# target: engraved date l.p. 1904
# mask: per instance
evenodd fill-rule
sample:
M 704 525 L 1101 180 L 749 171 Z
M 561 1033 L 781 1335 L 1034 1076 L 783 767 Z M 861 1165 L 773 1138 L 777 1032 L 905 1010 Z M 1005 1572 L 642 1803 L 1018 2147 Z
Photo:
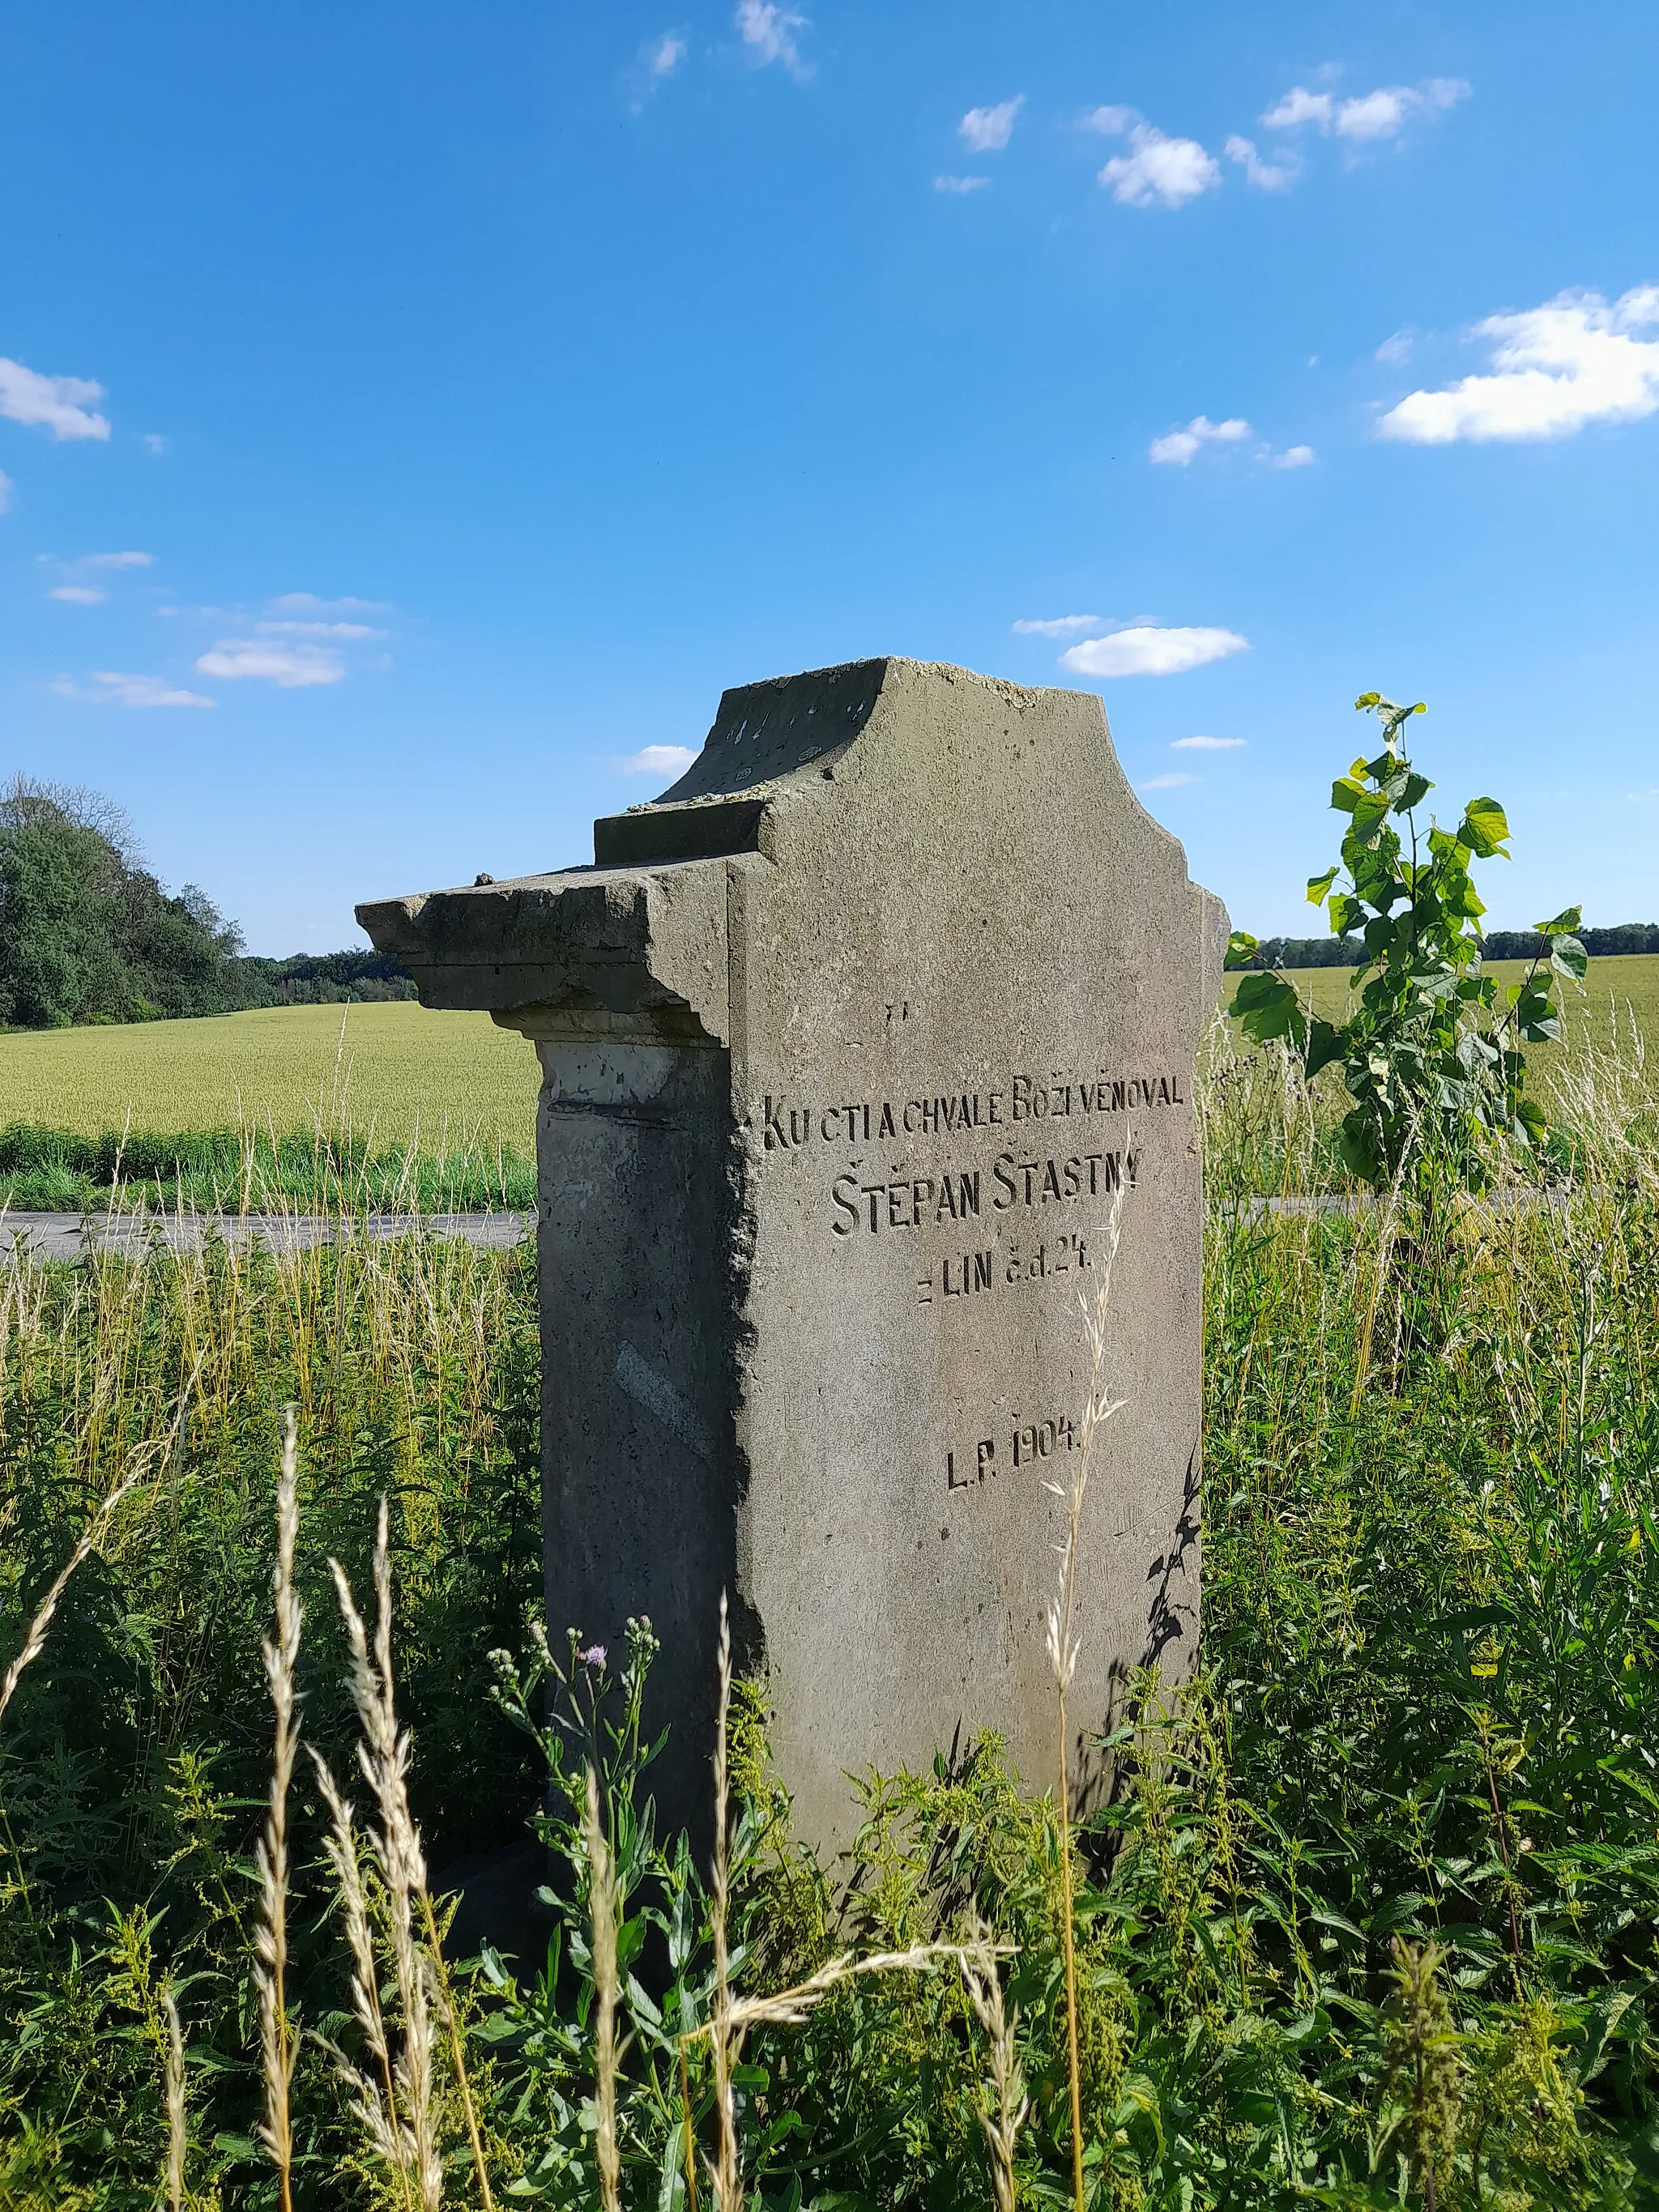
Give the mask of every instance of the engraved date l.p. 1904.
M 946 1452 L 947 1489 L 961 1491 L 995 1477 L 1005 1469 L 1023 1469 L 1078 1449 L 1081 1436 L 1080 1424 L 1070 1414 L 1024 1424 L 1016 1419 L 1001 1436 L 983 1437 L 959 1455 L 954 1449 Z M 999 1441 L 1004 1447 L 999 1457 Z

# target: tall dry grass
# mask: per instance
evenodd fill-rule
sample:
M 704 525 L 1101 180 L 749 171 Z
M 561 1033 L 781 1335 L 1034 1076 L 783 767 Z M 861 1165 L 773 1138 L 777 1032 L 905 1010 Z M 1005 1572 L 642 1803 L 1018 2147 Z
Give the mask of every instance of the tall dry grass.
M 1074 2212 L 1085 2212 L 1084 2127 L 1081 2086 L 1075 1931 L 1075 1888 L 1072 1830 L 1071 1751 L 1066 1700 L 1081 1649 L 1077 1616 L 1077 1582 L 1083 1513 L 1092 1467 L 1093 1444 L 1097 1430 L 1127 1401 L 1109 1397 L 1105 1389 L 1112 1278 L 1121 1243 L 1127 1182 L 1122 1178 L 1115 1192 L 1094 1300 L 1083 1308 L 1091 1359 L 1088 1395 L 1071 1482 L 1064 1486 L 1044 1480 L 1043 1489 L 1063 1501 L 1066 1510 L 1066 1528 L 1059 1549 L 1057 1586 L 1046 1621 L 1046 1646 L 1055 1694 L 1058 1747 L 1058 1792 L 1055 1808 L 1060 1851 L 1060 1905 Z
M 254 1942 L 265 2106 L 258 2135 L 277 2172 L 281 2212 L 292 2212 L 293 2141 L 291 2098 L 296 2046 L 286 2002 L 289 1886 L 288 1806 L 299 1741 L 297 1680 L 302 1610 L 294 1585 L 295 1554 L 298 1534 L 297 1431 L 293 1407 L 285 1409 L 276 1508 L 276 1546 L 273 1579 L 275 1633 L 261 1647 L 275 1720 L 271 1773 L 266 1823 L 255 1850 L 262 1908 Z

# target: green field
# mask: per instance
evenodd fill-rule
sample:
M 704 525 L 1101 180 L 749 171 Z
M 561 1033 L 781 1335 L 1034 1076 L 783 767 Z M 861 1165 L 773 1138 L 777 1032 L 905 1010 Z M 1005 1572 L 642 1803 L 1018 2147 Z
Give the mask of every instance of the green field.
M 1584 986 L 1563 985 L 1565 1036 L 1570 1045 L 1587 1041 L 1605 1048 L 1612 1042 L 1615 1022 L 1620 1044 L 1629 1044 L 1632 1022 L 1644 1040 L 1659 1036 L 1659 955 L 1625 955 L 1591 960 Z M 1285 970 L 1316 1012 L 1328 1018 L 1340 1018 L 1349 1002 L 1349 969 Z M 1519 981 L 1528 964 L 1518 961 L 1492 962 L 1485 970 L 1506 985 Z
M 1563 1100 L 1552 1079 L 1571 1073 L 1599 1082 L 1616 1058 L 1621 1086 L 1646 1082 L 1643 1069 L 1646 1048 L 1659 1040 L 1659 955 L 1626 955 L 1592 958 L 1583 985 L 1561 981 L 1562 1042 L 1528 1047 L 1533 1088 L 1552 1119 Z M 1341 967 L 1284 970 L 1312 1013 L 1331 1020 L 1342 1019 L 1356 1002 L 1350 988 L 1351 969 Z M 1518 982 L 1528 970 L 1525 962 L 1491 962 L 1486 970 L 1505 987 Z M 1333 1073 L 1320 1079 L 1319 1092 L 1328 1105 L 1340 1094 L 1340 1078 Z M 1226 975 L 1219 1004 L 1230 1007 L 1237 977 Z M 1235 1048 L 1250 1049 L 1236 1024 L 1231 1026 Z
M 344 1129 L 376 1153 L 417 1146 L 422 1154 L 532 1152 L 538 1071 L 532 1046 L 480 1013 L 434 1013 L 410 1002 L 376 1005 L 272 1008 L 209 1018 L 0 1035 L 0 1128 L 21 1124 L 95 1137 L 123 1128 L 160 1134 L 240 1128 L 284 1136 Z M 1565 989 L 1568 1042 L 1621 1041 L 1659 1036 L 1659 956 L 1628 956 L 1593 961 L 1586 987 Z M 1339 1015 L 1349 996 L 1346 969 L 1290 971 L 1316 1012 Z M 1496 963 L 1492 971 L 1507 983 L 1520 976 L 1521 963 Z
M 266 1009 L 199 1019 L 0 1035 L 0 1126 L 27 1122 L 91 1137 L 124 1126 L 154 1133 L 248 1127 L 283 1134 L 347 1127 L 378 1151 L 418 1144 L 423 1152 L 532 1150 L 538 1070 L 533 1046 L 481 1013 L 431 1012 L 409 1002 Z

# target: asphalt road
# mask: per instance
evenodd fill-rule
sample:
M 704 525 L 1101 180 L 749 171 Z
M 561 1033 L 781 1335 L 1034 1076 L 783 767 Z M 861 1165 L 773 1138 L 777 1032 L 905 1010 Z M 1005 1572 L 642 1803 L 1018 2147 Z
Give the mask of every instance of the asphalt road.
M 210 1235 L 228 1242 L 256 1242 L 267 1250 L 301 1249 L 360 1233 L 381 1240 L 419 1231 L 499 1249 L 514 1246 L 533 1233 L 535 1216 L 525 1213 L 385 1214 L 343 1222 L 338 1217 L 313 1215 L 117 1213 L 84 1216 L 69 1212 L 0 1212 L 0 1264 L 25 1249 L 46 1259 L 74 1261 L 90 1250 L 199 1250 Z

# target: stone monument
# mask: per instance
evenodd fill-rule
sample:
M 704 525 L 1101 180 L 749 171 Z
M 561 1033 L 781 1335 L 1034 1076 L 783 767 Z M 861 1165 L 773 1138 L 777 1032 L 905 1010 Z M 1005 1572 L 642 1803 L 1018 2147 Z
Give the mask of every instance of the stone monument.
M 427 1006 L 484 1009 L 538 1044 L 544 1525 L 548 1620 L 614 1647 L 628 1615 L 647 1613 L 662 1641 L 652 1718 L 672 1733 L 653 1778 L 664 1819 L 708 1832 L 720 1594 L 729 1592 L 737 1664 L 764 1685 L 775 1759 L 804 1836 L 833 1847 L 856 1819 L 847 1774 L 918 1765 L 977 1732 L 1000 1730 L 1018 1769 L 1041 1790 L 1055 1772 L 1054 1704 L 1043 1638 L 1065 1509 L 1044 1484 L 1066 1481 L 1090 1385 L 1082 1302 L 1091 1299 L 1115 1192 L 1127 1185 L 1108 1324 L 1107 1383 L 1123 1407 L 1097 1434 L 1079 1557 L 1080 1661 L 1070 1701 L 1087 1792 L 1087 1742 L 1109 1719 L 1123 1670 L 1155 1654 L 1174 1672 L 1191 1662 L 1198 1617 L 1201 1166 L 1192 1096 L 1195 1054 L 1218 992 L 1226 917 L 1127 785 L 1096 695 L 1020 687 L 955 668 L 885 657 L 728 690 L 701 754 L 662 799 L 596 823 L 594 866 L 360 905 L 363 928 L 410 970 Z

